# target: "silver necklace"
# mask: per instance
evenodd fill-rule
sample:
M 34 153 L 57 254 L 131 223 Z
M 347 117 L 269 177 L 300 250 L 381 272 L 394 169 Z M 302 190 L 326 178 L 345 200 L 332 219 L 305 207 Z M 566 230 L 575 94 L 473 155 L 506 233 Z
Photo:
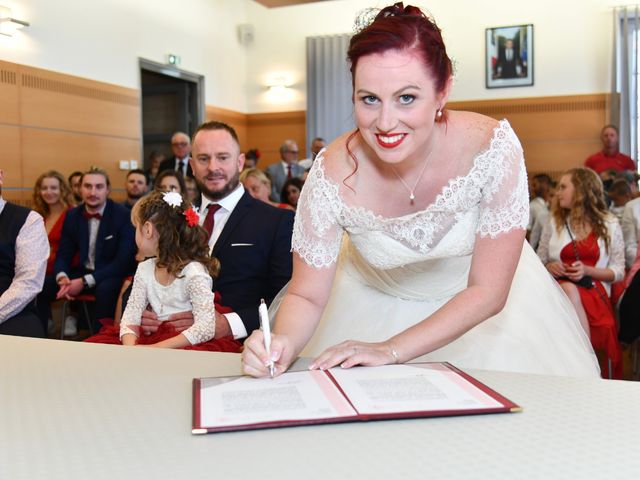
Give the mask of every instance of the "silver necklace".
M 433 147 L 428 155 L 427 155 L 422 168 L 418 177 L 412 189 L 409 186 L 402 177 L 396 170 L 394 166 L 390 165 L 392 170 L 410 194 L 409 199 L 411 205 L 414 205 L 415 201 L 415 191 L 426 169 L 427 164 L 433 150 Z

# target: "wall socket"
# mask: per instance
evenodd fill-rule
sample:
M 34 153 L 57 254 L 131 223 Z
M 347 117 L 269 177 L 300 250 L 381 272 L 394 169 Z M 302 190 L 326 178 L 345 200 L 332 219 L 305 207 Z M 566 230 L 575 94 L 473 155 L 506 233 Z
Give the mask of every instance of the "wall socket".
M 130 160 L 130 168 L 131 170 L 139 168 L 138 167 L 138 161 L 134 159 Z
M 130 168 L 130 162 L 127 160 L 120 160 L 119 165 L 119 169 L 122 170 L 127 170 L 127 172 Z

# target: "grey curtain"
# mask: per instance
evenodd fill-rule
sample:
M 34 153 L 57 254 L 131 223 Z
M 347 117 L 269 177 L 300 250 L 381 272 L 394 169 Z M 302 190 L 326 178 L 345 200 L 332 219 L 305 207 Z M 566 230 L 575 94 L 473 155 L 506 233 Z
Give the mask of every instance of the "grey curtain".
M 619 126 L 620 132 L 620 150 L 638 161 L 638 36 L 638 28 L 640 28 L 640 6 L 624 6 L 614 8 L 614 44 L 612 94 L 613 99 L 619 94 L 620 100 L 619 104 L 613 100 L 611 107 L 611 121 Z
M 330 36 L 307 37 L 306 41 L 307 61 L 307 104 L 306 121 L 307 155 L 311 154 L 309 150 L 312 139 L 316 137 L 322 137 L 329 143 L 344 132 L 354 128 L 351 79 L 346 56 L 350 35 L 334 35 Z

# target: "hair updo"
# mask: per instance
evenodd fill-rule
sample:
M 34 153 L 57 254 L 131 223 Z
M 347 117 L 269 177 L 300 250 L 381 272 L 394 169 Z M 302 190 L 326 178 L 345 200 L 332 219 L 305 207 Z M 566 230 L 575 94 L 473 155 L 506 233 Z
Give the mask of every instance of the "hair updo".
M 405 7 L 401 1 L 384 8 L 375 16 L 374 20 L 359 31 L 351 38 L 347 56 L 351 64 L 352 85 L 355 85 L 355 72 L 359 59 L 364 56 L 383 53 L 389 50 L 412 51 L 416 53 L 434 78 L 436 91 L 441 93 L 445 88 L 448 80 L 452 74 L 452 63 L 447 54 L 440 30 L 434 21 L 430 19 L 417 7 L 409 5 Z

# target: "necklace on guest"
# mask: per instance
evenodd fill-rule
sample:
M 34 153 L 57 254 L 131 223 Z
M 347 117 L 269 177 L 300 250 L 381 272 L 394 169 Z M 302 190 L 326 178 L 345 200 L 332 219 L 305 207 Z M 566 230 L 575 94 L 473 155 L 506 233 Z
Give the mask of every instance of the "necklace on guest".
M 410 205 L 414 205 L 415 201 L 415 191 L 426 169 L 429 159 L 434 148 L 432 148 L 429 153 L 426 157 L 424 163 L 416 181 L 413 188 L 409 187 L 409 186 L 399 173 L 398 173 L 393 165 L 390 165 L 393 172 L 398 178 L 409 193 L 409 199 Z

